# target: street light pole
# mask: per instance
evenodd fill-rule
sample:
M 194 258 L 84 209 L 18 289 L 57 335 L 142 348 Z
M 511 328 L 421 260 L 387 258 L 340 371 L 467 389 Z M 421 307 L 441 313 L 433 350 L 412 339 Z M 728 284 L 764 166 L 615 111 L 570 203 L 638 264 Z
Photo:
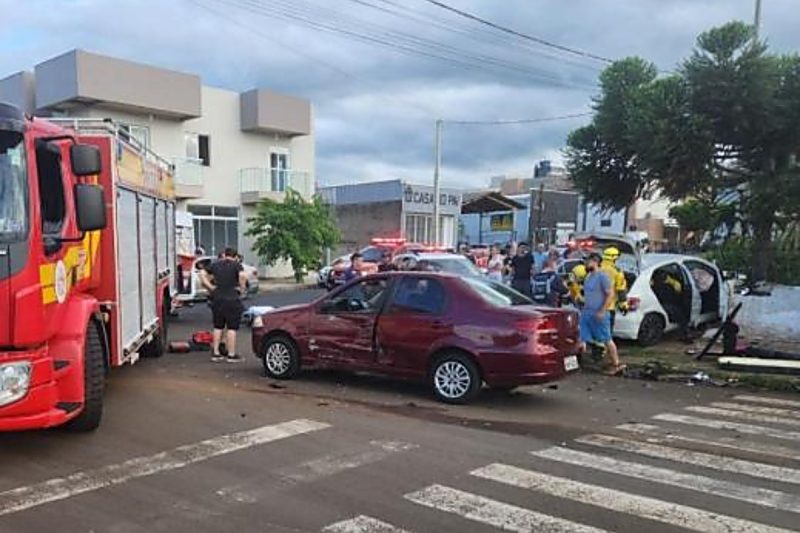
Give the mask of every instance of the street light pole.
M 755 6 L 754 27 L 754 42 L 757 42 L 759 37 L 759 33 L 761 22 L 761 12 L 762 0 L 756 0 Z
M 434 180 L 434 188 L 433 223 L 434 235 L 433 244 L 438 246 L 441 240 L 440 229 L 440 177 L 442 138 L 442 131 L 443 121 L 437 118 L 435 125 L 435 140 L 434 153 L 435 157 Z

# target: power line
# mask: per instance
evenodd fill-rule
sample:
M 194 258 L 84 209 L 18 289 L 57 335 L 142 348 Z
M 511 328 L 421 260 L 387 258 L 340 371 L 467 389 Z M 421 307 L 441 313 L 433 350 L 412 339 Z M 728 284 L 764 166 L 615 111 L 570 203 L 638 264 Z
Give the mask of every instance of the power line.
M 612 59 L 597 55 L 592 53 L 558 44 L 505 27 L 473 14 L 453 7 L 437 0 L 423 0 L 433 5 L 484 25 L 491 27 L 496 30 L 545 46 L 575 55 L 584 57 L 607 63 L 613 63 Z
M 347 27 L 351 21 L 345 21 L 346 27 L 341 25 L 342 18 L 335 12 L 331 12 L 321 20 L 315 20 L 307 5 L 305 11 L 298 11 L 297 1 L 288 3 L 274 0 L 269 5 L 253 0 L 214 0 L 216 2 L 261 15 L 269 15 L 314 29 L 339 34 L 365 43 L 379 45 L 407 55 L 419 55 L 455 66 L 480 71 L 485 71 L 492 66 L 506 70 L 510 70 L 525 76 L 565 87 L 588 89 L 595 85 L 572 82 L 537 72 L 530 68 L 509 63 L 493 57 L 479 56 L 409 34 L 389 30 L 389 35 L 354 29 Z M 370 25 L 363 21 L 356 21 L 361 29 Z
M 390 0 L 375 0 L 380 4 L 375 4 L 367 0 L 349 0 L 352 2 L 403 19 L 423 24 L 457 35 L 464 37 L 479 43 L 495 47 L 502 47 L 504 53 L 508 54 L 508 47 L 512 41 L 516 46 L 520 46 L 526 50 L 533 52 L 542 59 L 559 62 L 560 66 L 568 65 L 568 66 L 591 70 L 596 72 L 602 69 L 595 64 L 580 63 L 576 61 L 587 58 L 579 58 L 568 56 L 545 49 L 527 42 L 521 42 L 506 34 L 499 34 L 494 32 L 482 33 L 475 31 L 473 27 L 460 26 L 452 22 L 433 17 L 429 14 L 400 3 Z
M 460 125 L 507 125 L 524 124 L 548 122 L 591 116 L 594 112 L 584 112 L 582 113 L 570 114 L 566 115 L 547 117 L 520 119 L 496 120 L 444 120 L 443 122 L 447 124 Z
M 313 62 L 319 64 L 344 77 L 382 89 L 379 85 L 371 80 L 358 76 L 322 59 L 302 51 L 298 47 L 289 45 L 277 39 L 273 35 L 269 35 L 252 27 L 242 23 L 236 19 L 197 0 L 187 0 L 191 3 L 221 18 L 238 27 L 248 31 L 256 36 L 281 47 L 297 55 Z M 392 102 L 403 101 L 410 106 L 431 116 L 439 116 L 441 113 L 436 109 L 413 102 L 397 95 L 393 95 L 392 98 L 386 97 L 392 100 Z M 384 93 L 378 92 L 379 97 Z

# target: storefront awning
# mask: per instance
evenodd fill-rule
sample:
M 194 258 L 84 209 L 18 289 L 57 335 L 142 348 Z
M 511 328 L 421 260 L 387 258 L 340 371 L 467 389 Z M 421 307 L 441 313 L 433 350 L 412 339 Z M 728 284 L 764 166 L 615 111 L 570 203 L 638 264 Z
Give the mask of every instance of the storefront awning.
M 467 193 L 463 195 L 461 211 L 462 214 L 481 214 L 495 212 L 509 211 L 526 208 L 526 206 L 498 192 L 482 192 L 480 193 Z

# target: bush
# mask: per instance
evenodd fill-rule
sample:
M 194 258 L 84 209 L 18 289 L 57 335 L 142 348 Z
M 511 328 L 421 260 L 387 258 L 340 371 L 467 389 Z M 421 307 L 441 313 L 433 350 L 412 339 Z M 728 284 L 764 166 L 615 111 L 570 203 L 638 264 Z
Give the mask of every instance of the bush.
M 752 240 L 746 238 L 730 239 L 706 254 L 707 258 L 716 262 L 721 270 L 735 271 L 752 277 L 751 261 L 752 257 Z M 787 285 L 800 285 L 800 251 L 778 244 L 773 251 L 773 259 L 769 267 L 767 275 L 770 282 Z

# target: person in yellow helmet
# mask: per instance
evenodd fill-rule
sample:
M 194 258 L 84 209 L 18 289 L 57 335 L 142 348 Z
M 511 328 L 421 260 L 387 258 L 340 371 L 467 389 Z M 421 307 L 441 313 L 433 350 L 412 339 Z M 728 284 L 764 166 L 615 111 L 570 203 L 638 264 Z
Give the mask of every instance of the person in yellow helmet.
M 600 266 L 600 270 L 606 273 L 612 281 L 613 293 L 613 297 L 608 308 L 611 318 L 611 329 L 613 333 L 616 311 L 619 310 L 622 314 L 626 314 L 628 310 L 627 297 L 628 286 L 624 273 L 617 267 L 616 263 L 620 255 L 619 249 L 613 246 L 608 246 L 603 252 Z
M 567 284 L 570 299 L 575 306 L 580 307 L 583 302 L 583 283 L 587 274 L 586 268 L 584 264 L 577 264 L 568 275 Z

